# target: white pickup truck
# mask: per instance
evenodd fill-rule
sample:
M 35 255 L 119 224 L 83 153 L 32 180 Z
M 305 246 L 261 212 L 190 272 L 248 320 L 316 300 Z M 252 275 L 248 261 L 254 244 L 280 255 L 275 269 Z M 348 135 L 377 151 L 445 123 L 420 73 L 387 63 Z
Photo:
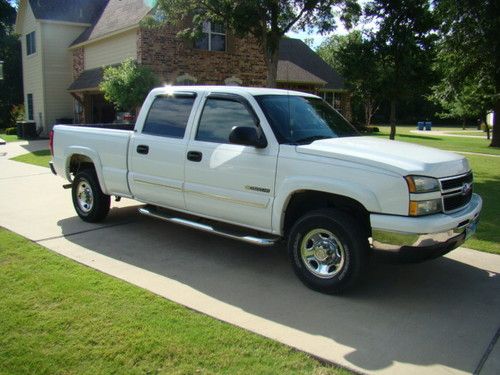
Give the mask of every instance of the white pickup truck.
M 71 182 L 73 203 L 77 213 L 83 220 L 93 222 L 104 220 L 110 208 L 110 196 L 131 198 L 147 204 L 139 209 L 142 214 L 262 246 L 271 245 L 286 239 L 291 262 L 298 277 L 310 288 L 327 293 L 338 293 L 353 285 L 364 273 L 371 253 L 396 254 L 402 259 L 421 260 L 440 256 L 462 244 L 475 231 L 482 205 L 482 198 L 472 192 L 472 172 L 466 159 L 456 154 L 425 147 L 360 135 L 343 117 L 319 97 L 304 93 L 272 89 L 214 86 L 169 86 L 152 90 L 145 101 L 133 130 L 122 130 L 60 125 L 54 127 L 51 142 L 53 157 L 51 170 Z

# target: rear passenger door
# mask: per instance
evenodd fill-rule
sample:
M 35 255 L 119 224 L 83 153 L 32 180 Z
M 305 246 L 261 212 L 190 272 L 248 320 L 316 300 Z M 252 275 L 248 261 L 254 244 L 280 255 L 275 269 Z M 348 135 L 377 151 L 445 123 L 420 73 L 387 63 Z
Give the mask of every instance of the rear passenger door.
M 140 133 L 135 133 L 132 137 L 129 152 L 129 179 L 130 189 L 135 198 L 139 200 L 161 206 L 181 209 L 185 209 L 183 190 L 184 174 L 184 166 L 186 158 L 187 141 L 186 130 L 196 98 L 195 94 L 185 93 L 170 95 L 161 95 L 154 98 Z

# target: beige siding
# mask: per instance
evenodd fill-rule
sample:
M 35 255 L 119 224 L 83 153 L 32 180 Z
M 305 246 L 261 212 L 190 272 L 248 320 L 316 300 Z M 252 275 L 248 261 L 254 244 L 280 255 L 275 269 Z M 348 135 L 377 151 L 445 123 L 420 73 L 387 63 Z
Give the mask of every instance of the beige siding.
M 16 31 L 20 34 L 22 48 L 23 82 L 26 119 L 28 118 L 27 98 L 27 94 L 33 94 L 33 111 L 34 119 L 39 127 L 44 125 L 45 119 L 44 98 L 43 81 L 42 58 L 42 44 L 40 23 L 36 20 L 30 6 L 24 6 L 21 10 L 21 29 Z M 26 35 L 34 31 L 36 34 L 36 53 L 29 56 L 26 53 Z M 27 1 L 23 2 L 27 5 Z
M 71 43 L 84 31 L 85 27 L 73 25 L 53 23 L 42 23 L 41 25 L 44 42 L 43 51 L 45 91 L 46 123 L 49 131 L 58 118 L 73 118 L 73 99 L 67 90 L 73 79 L 72 74 L 72 53 L 68 48 Z
M 137 58 L 137 28 L 108 38 L 85 45 L 84 49 L 85 57 L 85 68 L 86 70 L 119 63 L 128 58 Z

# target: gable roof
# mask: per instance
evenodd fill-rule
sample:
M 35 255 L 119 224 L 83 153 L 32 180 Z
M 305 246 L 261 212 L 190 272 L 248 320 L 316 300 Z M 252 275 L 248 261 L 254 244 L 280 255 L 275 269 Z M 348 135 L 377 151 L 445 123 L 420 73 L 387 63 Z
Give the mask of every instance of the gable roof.
M 94 20 L 93 25 L 83 32 L 70 46 L 74 46 L 106 35 L 114 32 L 132 27 L 136 25 L 148 14 L 151 9 L 143 0 L 105 0 L 106 5 Z
M 326 82 L 324 89 L 344 89 L 344 79 L 329 65 L 316 53 L 302 41 L 298 39 L 288 38 L 283 38 L 280 40 L 279 51 L 279 61 L 287 61 L 299 67 L 322 80 Z M 290 79 L 284 79 L 284 81 L 291 81 L 291 76 Z
M 60 21 L 78 23 L 86 23 L 90 24 L 102 10 L 109 0 L 71 0 L 70 5 L 67 0 L 29 0 L 29 3 L 36 19 L 56 21 Z
M 324 86 L 327 82 L 308 71 L 293 63 L 287 60 L 278 60 L 277 81 L 310 84 L 312 84 Z

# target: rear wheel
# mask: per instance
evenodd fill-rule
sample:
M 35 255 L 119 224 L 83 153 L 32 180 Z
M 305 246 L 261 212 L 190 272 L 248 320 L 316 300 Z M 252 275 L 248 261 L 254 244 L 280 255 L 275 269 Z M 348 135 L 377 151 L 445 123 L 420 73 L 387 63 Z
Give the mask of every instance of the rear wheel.
M 77 173 L 74 179 L 72 187 L 72 196 L 74 208 L 81 219 L 88 222 L 98 222 L 103 220 L 108 214 L 110 207 L 110 196 L 103 193 L 100 187 L 95 171 L 92 169 L 86 169 Z
M 323 209 L 308 213 L 297 221 L 291 230 L 288 242 L 288 252 L 295 272 L 304 284 L 313 289 L 325 293 L 333 294 L 341 292 L 352 286 L 360 279 L 366 267 L 368 254 L 368 241 L 362 229 L 352 216 L 344 212 L 333 209 Z

